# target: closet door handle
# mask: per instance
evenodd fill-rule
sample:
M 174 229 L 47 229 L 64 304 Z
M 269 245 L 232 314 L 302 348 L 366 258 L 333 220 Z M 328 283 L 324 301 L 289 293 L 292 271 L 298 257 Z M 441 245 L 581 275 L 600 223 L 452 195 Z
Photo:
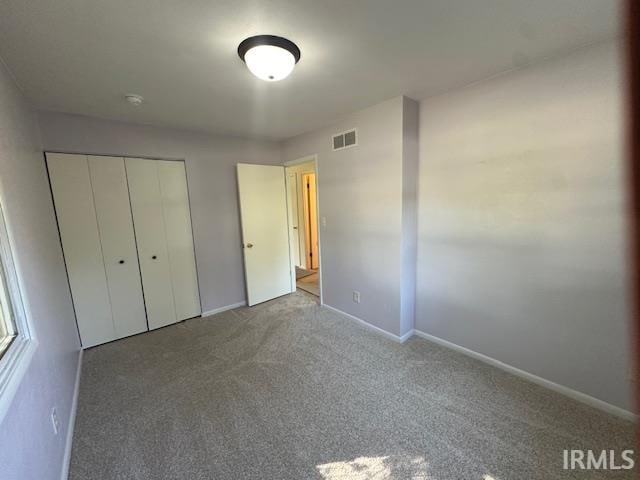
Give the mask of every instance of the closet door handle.
M 119 262 L 119 264 L 123 264 L 126 262 L 123 260 L 119 260 L 118 264 Z
M 155 260 L 156 258 L 157 260 L 157 256 L 155 255 L 154 254 L 151 258 Z

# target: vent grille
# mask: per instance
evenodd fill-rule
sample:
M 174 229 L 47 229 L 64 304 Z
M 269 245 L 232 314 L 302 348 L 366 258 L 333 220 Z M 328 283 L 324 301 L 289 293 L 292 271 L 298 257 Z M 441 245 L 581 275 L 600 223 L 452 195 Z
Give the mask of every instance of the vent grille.
M 353 130 L 346 131 L 333 136 L 333 151 L 339 150 L 350 147 L 357 146 L 357 134 L 356 129 L 351 129 Z

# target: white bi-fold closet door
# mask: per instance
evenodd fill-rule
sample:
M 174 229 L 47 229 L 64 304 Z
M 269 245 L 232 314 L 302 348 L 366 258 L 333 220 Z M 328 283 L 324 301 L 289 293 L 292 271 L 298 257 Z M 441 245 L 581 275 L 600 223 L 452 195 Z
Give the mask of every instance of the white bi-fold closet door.
M 114 157 L 47 153 L 47 162 L 56 212 L 82 344 L 85 348 L 200 315 L 200 308 L 184 163 Z
M 142 276 L 147 304 L 147 311 L 150 329 L 156 328 L 199 315 L 200 309 L 185 171 L 182 162 L 127 158 L 126 165 Z
M 125 168 L 123 158 L 102 157 L 88 157 L 83 155 L 47 154 L 47 162 L 58 222 L 79 330 L 83 346 L 88 347 L 148 330 L 147 325 L 130 207 L 128 198 Z

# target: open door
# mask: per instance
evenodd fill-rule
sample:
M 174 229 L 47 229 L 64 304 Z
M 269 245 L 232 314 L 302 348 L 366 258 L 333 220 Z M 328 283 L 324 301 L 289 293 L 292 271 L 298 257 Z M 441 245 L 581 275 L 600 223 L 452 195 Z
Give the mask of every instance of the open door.
M 294 288 L 292 284 L 288 231 L 285 173 L 284 167 L 248 164 L 238 164 L 237 169 L 246 285 L 248 306 L 251 306 L 292 292 Z

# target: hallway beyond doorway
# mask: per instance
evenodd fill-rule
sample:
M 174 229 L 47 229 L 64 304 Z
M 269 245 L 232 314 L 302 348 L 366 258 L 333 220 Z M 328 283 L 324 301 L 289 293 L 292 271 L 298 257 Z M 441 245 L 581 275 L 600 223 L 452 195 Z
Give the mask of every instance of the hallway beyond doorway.
M 300 162 L 286 167 L 288 213 L 290 233 L 290 252 L 292 262 L 295 266 L 296 287 L 314 295 L 320 297 L 319 253 L 316 178 L 316 164 L 315 159 Z
M 297 289 L 301 289 L 318 297 L 320 296 L 319 281 L 319 273 L 316 269 L 314 272 L 309 275 L 306 275 L 297 279 L 296 284 Z

